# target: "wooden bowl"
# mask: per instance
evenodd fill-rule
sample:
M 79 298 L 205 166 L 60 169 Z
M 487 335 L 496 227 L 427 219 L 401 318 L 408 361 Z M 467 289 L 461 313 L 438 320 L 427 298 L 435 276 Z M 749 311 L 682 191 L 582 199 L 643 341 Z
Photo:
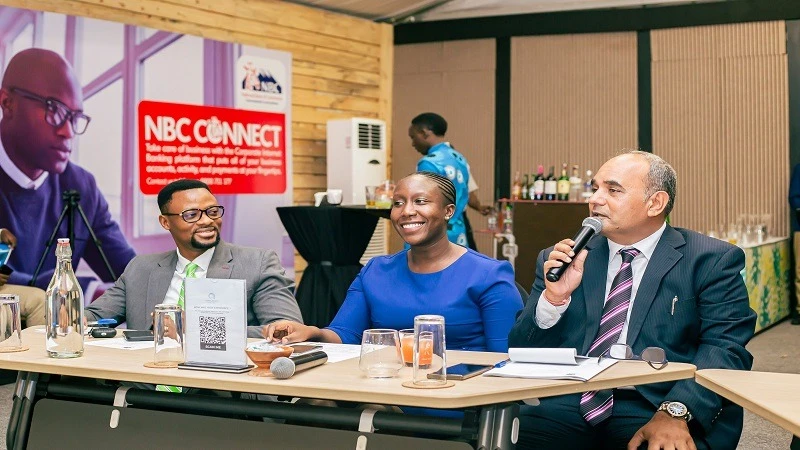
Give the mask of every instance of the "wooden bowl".
M 276 359 L 280 357 L 289 357 L 294 351 L 293 347 L 280 345 L 281 351 L 261 351 L 253 349 L 246 349 L 245 351 L 250 360 L 261 369 L 269 370 L 270 364 Z

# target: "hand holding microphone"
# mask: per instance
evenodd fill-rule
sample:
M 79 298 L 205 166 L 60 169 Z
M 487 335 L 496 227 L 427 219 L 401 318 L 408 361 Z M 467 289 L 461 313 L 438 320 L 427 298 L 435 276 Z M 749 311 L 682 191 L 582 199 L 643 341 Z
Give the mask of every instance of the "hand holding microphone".
M 594 235 L 602 230 L 602 223 L 599 219 L 592 217 L 584 219 L 582 227 L 573 239 L 566 239 L 556 244 L 544 265 L 546 284 L 545 298 L 550 302 L 556 305 L 563 304 L 581 282 L 584 262 L 588 252 L 583 250 L 585 246 Z

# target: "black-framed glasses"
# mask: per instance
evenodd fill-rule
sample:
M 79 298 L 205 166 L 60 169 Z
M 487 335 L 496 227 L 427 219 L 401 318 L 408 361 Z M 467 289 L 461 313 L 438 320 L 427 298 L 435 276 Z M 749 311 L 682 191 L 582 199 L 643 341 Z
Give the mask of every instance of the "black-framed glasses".
M 663 369 L 668 363 L 665 352 L 661 347 L 648 347 L 644 349 L 640 355 L 635 355 L 630 346 L 626 344 L 617 343 L 610 346 L 608 350 L 598 357 L 598 363 L 602 362 L 604 358 L 608 359 L 625 360 L 641 360 L 647 362 L 650 366 L 656 370 Z
M 185 210 L 180 213 L 161 213 L 165 216 L 180 216 L 186 223 L 194 223 L 200 220 L 204 212 L 208 218 L 213 220 L 221 218 L 224 213 L 224 207 L 220 205 L 214 205 L 203 209 L 194 208 Z
M 20 88 L 10 87 L 9 92 L 16 93 L 25 98 L 43 103 L 45 106 L 45 121 L 50 125 L 56 128 L 60 128 L 68 121 L 70 121 L 74 133 L 81 136 L 86 130 L 92 118 L 79 111 L 72 110 L 63 103 L 58 100 L 51 97 L 43 97 L 29 91 Z

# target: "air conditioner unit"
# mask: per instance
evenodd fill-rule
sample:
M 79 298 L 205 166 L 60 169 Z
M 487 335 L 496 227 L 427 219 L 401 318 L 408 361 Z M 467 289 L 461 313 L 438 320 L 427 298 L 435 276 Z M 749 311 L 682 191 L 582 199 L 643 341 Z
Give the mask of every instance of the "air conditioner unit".
M 342 189 L 343 204 L 366 205 L 365 187 L 378 185 L 387 178 L 387 148 L 386 123 L 381 120 L 364 118 L 329 120 L 327 124 L 327 188 Z M 370 243 L 361 260 L 363 265 L 373 256 L 388 254 L 388 238 L 387 221 L 381 218 Z

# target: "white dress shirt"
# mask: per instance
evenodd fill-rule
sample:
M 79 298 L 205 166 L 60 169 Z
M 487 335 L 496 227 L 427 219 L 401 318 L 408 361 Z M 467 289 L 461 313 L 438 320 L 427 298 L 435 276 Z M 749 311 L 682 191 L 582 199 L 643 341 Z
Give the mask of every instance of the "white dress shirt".
M 631 313 L 633 309 L 637 291 L 646 269 L 648 263 L 666 227 L 665 222 L 657 231 L 640 241 L 628 246 L 623 246 L 608 239 L 609 253 L 609 258 L 605 291 L 606 302 L 614 278 L 622 265 L 622 258 L 619 251 L 623 249 L 635 248 L 641 252 L 632 260 L 633 282 L 631 298 L 626 318 L 618 343 L 626 343 L 628 325 Z M 569 306 L 571 298 L 562 306 L 554 306 L 544 298 L 544 293 L 542 293 L 537 303 L 536 318 L 537 325 L 542 329 L 546 329 L 555 325 Z
M 199 265 L 194 274 L 194 278 L 205 278 L 207 274 L 209 266 L 216 247 L 212 247 L 199 256 L 193 261 L 190 261 L 181 255 L 179 251 L 176 249 L 178 260 L 176 265 L 176 269 L 167 292 L 163 303 L 168 304 L 177 304 L 180 291 L 185 279 L 185 272 L 186 266 L 191 262 Z
M 31 179 L 26 175 L 13 163 L 3 147 L 1 142 L 0 145 L 0 168 L 17 184 L 24 189 L 38 189 L 44 182 L 47 178 L 49 174 L 47 171 L 43 171 L 41 175 L 35 180 Z

